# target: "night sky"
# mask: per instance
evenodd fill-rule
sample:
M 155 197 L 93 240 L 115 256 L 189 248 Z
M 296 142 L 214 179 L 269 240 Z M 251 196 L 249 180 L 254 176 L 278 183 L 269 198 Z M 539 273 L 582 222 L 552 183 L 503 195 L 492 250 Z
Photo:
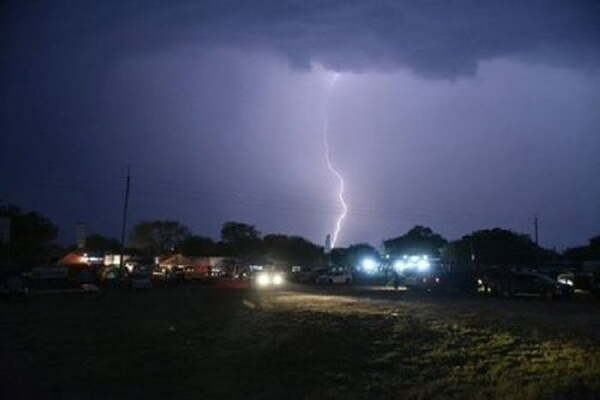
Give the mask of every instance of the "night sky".
M 74 242 L 74 222 L 85 221 L 89 231 L 118 236 L 127 163 L 132 169 L 130 225 L 144 219 L 165 218 L 180 220 L 197 233 L 217 238 L 221 224 L 230 219 L 255 224 L 260 231 L 302 235 L 321 244 L 340 214 L 337 181 L 326 166 L 323 138 L 323 119 L 328 118 L 332 161 L 345 178 L 349 209 L 337 245 L 368 241 L 374 244 L 423 223 L 453 240 L 476 229 L 498 226 L 531 234 L 534 214 L 539 216 L 541 245 L 561 248 L 583 243 L 600 231 L 600 1 L 464 1 L 285 1 L 16 1 L 2 2 L 0 26 L 0 200 L 45 213 L 61 227 L 61 242 Z M 337 71 L 338 79 L 330 92 L 331 78 Z

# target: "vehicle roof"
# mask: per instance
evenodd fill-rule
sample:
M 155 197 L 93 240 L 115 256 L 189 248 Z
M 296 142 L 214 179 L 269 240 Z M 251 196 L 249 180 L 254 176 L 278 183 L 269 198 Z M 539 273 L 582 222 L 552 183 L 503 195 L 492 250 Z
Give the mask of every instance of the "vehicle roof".
M 553 279 L 547 275 L 544 274 L 539 272 L 533 271 L 524 271 L 520 272 L 517 272 L 514 274 L 519 275 L 526 275 L 533 276 L 541 278 L 545 280 L 553 281 Z

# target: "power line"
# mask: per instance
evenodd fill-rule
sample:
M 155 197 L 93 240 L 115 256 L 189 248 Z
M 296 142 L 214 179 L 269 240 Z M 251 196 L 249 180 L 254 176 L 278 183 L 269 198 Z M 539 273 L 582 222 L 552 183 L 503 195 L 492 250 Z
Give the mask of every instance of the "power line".
M 261 192 L 243 191 L 227 189 L 223 190 L 212 190 L 207 186 L 197 186 L 151 180 L 144 178 L 137 178 L 136 183 L 148 186 L 151 181 L 152 190 L 159 191 L 153 188 L 158 185 L 171 187 L 169 193 L 174 194 L 174 193 L 203 195 L 226 196 L 229 200 L 233 196 L 237 197 L 254 198 L 258 200 L 271 203 L 276 201 L 282 203 L 296 205 L 320 207 L 325 207 L 339 214 L 340 208 L 335 208 L 331 205 L 336 200 L 321 198 L 315 198 L 307 196 Z M 472 210 L 457 214 L 457 211 L 435 214 L 428 211 L 417 211 L 403 207 L 405 211 L 401 212 L 395 211 L 382 213 L 380 208 L 376 208 L 370 207 L 362 203 L 352 202 L 351 207 L 354 214 L 380 215 L 387 218 L 406 217 L 412 217 L 422 219 L 442 219 L 446 221 L 464 222 L 466 220 L 474 217 Z M 112 185 L 111 183 L 91 182 L 88 180 L 79 180 L 80 184 Z
M 333 201 L 325 201 L 303 196 L 290 196 L 283 194 L 279 194 L 223 190 L 202 190 L 197 186 L 168 183 L 163 184 L 174 188 L 167 191 L 155 187 L 156 184 L 138 183 L 132 194 L 135 201 L 152 201 L 158 197 L 175 197 L 192 200 L 205 200 L 207 196 L 217 199 L 226 199 L 227 203 L 247 207 L 257 207 L 275 209 L 290 212 L 309 212 L 333 217 L 339 213 L 339 207 L 332 205 Z M 396 211 L 391 212 L 370 207 L 363 207 L 354 202 L 348 216 L 360 218 L 392 220 L 397 219 L 404 222 L 413 221 L 418 223 L 426 220 L 444 224 L 448 230 L 464 231 L 464 228 L 456 228 L 469 223 L 473 218 L 467 214 L 460 217 L 422 212 Z M 114 188 L 116 193 L 118 189 L 117 183 L 122 182 L 122 178 L 113 178 L 107 181 L 77 180 L 66 181 L 59 179 L 50 179 L 46 178 L 41 180 L 44 184 L 71 188 L 80 192 L 83 186 L 95 186 L 99 188 Z M 588 229 L 580 229 L 580 233 L 588 234 Z M 578 225 L 574 220 L 572 226 Z

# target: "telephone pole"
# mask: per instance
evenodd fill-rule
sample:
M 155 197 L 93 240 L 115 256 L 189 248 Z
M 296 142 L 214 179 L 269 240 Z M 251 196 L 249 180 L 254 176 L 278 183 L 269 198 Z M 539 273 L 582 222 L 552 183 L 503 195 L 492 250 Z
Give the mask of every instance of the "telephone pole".
M 124 202 L 122 223 L 121 236 L 121 252 L 119 262 L 119 270 L 122 274 L 124 262 L 125 244 L 127 217 L 129 199 L 130 185 L 130 166 L 128 163 L 127 170 L 125 197 Z
M 539 246 L 538 225 L 538 219 L 537 215 L 535 215 L 534 220 L 534 236 L 536 248 L 535 247 L 536 261 L 536 268 L 539 268 L 540 264 L 539 255 Z

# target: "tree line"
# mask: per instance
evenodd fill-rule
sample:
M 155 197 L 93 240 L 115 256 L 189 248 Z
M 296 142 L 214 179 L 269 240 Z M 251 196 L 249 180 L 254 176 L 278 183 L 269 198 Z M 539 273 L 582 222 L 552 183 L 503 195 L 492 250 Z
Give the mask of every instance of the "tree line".
M 236 257 L 251 263 L 271 263 L 285 265 L 321 266 L 330 263 L 342 266 L 355 266 L 366 257 L 377 259 L 394 259 L 405 254 L 425 254 L 440 258 L 447 264 L 463 267 L 509 265 L 532 265 L 562 260 L 578 262 L 600 258 L 600 235 L 591 238 L 587 245 L 570 248 L 561 253 L 540 247 L 527 235 L 500 228 L 478 230 L 453 241 L 448 240 L 428 227 L 419 225 L 415 226 L 402 235 L 384 240 L 380 250 L 367 243 L 360 243 L 341 248 L 332 249 L 330 254 L 326 254 L 324 247 L 300 236 L 280 234 L 262 234 L 254 225 L 232 221 L 223 223 L 218 240 L 195 234 L 187 226 L 177 221 L 165 220 L 142 221 L 134 226 L 129 237 L 127 251 L 146 256 L 152 256 L 179 253 L 188 256 L 219 256 Z M 10 244 L 0 242 L 0 251 L 3 261 L 10 260 L 19 263 L 37 263 L 48 262 L 76 248 L 72 246 L 63 247 L 57 244 L 58 227 L 42 214 L 35 212 L 26 212 L 15 206 L 10 205 L 0 207 L 0 217 L 10 218 Z M 120 244 L 118 240 L 98 234 L 90 234 L 86 240 L 86 251 L 97 252 L 120 252 Z
M 325 262 L 323 248 L 302 237 L 279 234 L 268 234 L 263 236 L 253 225 L 240 222 L 230 221 L 223 224 L 220 233 L 220 240 L 216 241 L 208 237 L 192 234 L 186 226 L 176 221 L 162 220 L 141 222 L 134 226 L 131 236 L 131 246 L 146 255 L 152 255 L 178 253 L 188 256 L 223 256 L 236 257 L 251 263 L 270 263 L 296 265 L 319 265 Z

